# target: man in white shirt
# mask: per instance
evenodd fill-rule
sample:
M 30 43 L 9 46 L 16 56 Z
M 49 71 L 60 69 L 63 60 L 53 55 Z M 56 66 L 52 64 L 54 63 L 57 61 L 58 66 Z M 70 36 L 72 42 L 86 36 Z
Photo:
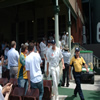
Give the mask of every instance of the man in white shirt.
M 46 47 L 46 45 L 44 39 L 43 39 L 40 44 L 40 46 L 41 54 L 40 54 L 42 59 L 44 59 L 44 54 Z
M 28 84 L 29 82 L 28 90 L 30 90 L 30 88 L 38 88 L 39 90 L 39 100 L 42 100 L 43 95 L 44 91 L 43 84 L 43 79 L 41 71 L 40 65 L 42 62 L 41 58 L 39 54 L 40 53 L 35 53 L 34 50 L 34 44 L 33 43 L 29 43 L 29 48 L 28 46 L 29 54 L 26 58 L 25 63 L 25 65 L 28 77 Z
M 62 38 L 65 42 L 65 45 L 67 41 L 66 37 L 67 39 L 66 33 L 65 31 L 62 37 Z
M 2 68 L 4 61 L 4 57 L 2 55 L 0 58 L 1 59 L 0 62 L 0 78 L 2 78 Z
M 47 76 L 49 73 L 48 69 L 49 71 L 49 66 L 50 68 L 51 73 L 53 80 L 53 89 L 52 90 L 54 91 L 52 91 L 55 96 L 55 100 L 58 100 L 57 96 L 58 94 L 58 85 L 60 80 L 59 79 L 59 73 L 60 71 L 59 66 L 59 62 L 61 59 L 63 66 L 62 65 L 63 69 L 65 68 L 64 63 L 63 56 L 61 52 L 60 48 L 56 47 L 56 43 L 54 39 L 52 42 L 52 48 L 50 48 L 49 52 L 48 50 L 47 59 Z
M 8 69 L 10 69 L 10 78 L 17 78 L 18 66 L 18 62 L 19 54 L 17 50 L 15 50 L 16 46 L 16 42 L 14 41 L 12 41 L 11 44 L 11 48 L 8 52 L 7 57 L 8 55 Z
M 52 41 L 48 40 L 48 44 L 45 50 L 44 57 L 45 55 L 45 66 L 44 71 L 46 75 L 47 69 L 47 55 L 48 51 L 52 46 L 51 47 L 51 42 Z M 50 77 L 50 73 L 48 76 L 48 80 Z M 50 72 L 50 69 L 49 70 Z

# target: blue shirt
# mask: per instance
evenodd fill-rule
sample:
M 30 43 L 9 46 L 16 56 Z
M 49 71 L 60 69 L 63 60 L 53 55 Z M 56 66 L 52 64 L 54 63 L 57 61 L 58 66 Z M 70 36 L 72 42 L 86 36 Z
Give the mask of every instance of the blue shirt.
M 17 67 L 18 66 L 18 62 L 19 54 L 17 50 L 14 49 L 16 48 L 11 48 L 8 52 L 7 54 L 8 58 L 8 68 L 9 70 L 11 66 L 16 66 Z
M 70 64 L 70 59 L 71 53 L 66 51 L 65 51 L 61 54 L 63 54 L 64 62 L 65 63 Z

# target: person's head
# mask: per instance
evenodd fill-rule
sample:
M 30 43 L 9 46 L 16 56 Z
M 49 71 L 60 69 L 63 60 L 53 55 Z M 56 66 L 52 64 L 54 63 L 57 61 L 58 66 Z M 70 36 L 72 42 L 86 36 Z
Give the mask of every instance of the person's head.
M 66 32 L 64 30 L 63 34 L 66 35 Z
M 45 42 L 45 38 L 42 38 L 42 42 L 44 43 Z
M 16 43 L 17 42 L 13 41 L 11 43 L 11 48 L 16 48 Z
M 28 47 L 29 45 L 26 41 L 25 45 Z
M 28 50 L 28 48 L 24 43 L 21 47 L 21 52 L 24 52 L 22 53 L 27 54 Z
M 67 37 L 69 35 L 67 31 L 66 33 Z
M 21 47 L 25 44 L 21 43 Z
M 30 52 L 34 51 L 34 44 L 31 42 L 30 41 L 28 48 L 29 53 Z
M 56 45 L 56 42 L 57 41 L 53 40 L 51 42 L 53 49 Z
M 65 50 L 63 51 L 69 51 L 68 45 L 65 45 L 63 49 Z
M 80 50 L 77 46 L 75 49 L 75 55 L 78 57 L 80 54 Z
M 34 46 L 36 46 L 36 42 L 34 42 Z
M 47 44 L 48 44 L 49 47 L 51 45 L 51 41 L 49 39 Z

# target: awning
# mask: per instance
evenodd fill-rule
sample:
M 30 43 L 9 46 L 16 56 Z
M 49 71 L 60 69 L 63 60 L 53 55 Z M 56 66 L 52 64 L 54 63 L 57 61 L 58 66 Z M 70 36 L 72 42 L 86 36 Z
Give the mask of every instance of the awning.
M 31 2 L 36 0 L 0 0 L 0 8 L 3 8 L 13 6 L 21 4 Z

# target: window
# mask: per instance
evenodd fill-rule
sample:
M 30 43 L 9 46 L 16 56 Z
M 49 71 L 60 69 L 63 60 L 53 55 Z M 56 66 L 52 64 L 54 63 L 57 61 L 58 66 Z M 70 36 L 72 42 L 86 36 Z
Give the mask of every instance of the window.
M 66 16 L 64 15 L 60 15 L 59 18 L 59 30 L 60 32 L 58 33 L 61 33 L 65 31 L 66 29 Z
M 53 21 L 52 17 L 48 17 L 48 21 L 47 26 L 48 24 L 48 30 L 50 30 L 54 29 L 54 19 Z
M 11 39 L 12 40 L 16 40 L 16 23 L 13 23 L 12 26 Z
M 33 34 L 34 22 L 31 21 L 33 20 L 28 20 L 27 23 L 27 32 L 28 40 L 33 40 Z
M 24 33 L 25 31 L 25 22 L 19 22 L 19 33 Z
M 39 43 L 44 36 L 44 18 L 40 18 L 38 19 L 37 20 L 37 36 L 38 40 L 36 41 L 39 41 Z

